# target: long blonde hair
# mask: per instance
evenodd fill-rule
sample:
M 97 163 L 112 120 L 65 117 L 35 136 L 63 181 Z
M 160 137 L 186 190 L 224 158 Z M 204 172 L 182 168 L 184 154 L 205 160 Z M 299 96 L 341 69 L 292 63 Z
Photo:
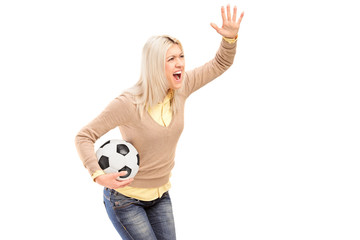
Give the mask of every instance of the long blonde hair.
M 178 39 L 165 35 L 161 36 L 154 36 L 148 39 L 143 48 L 142 57 L 140 77 L 139 81 L 132 87 L 126 90 L 123 94 L 130 94 L 133 98 L 139 112 L 140 116 L 151 107 L 163 101 L 169 89 L 168 83 L 165 72 L 165 60 L 168 49 L 175 44 L 177 44 L 183 52 L 183 47 Z M 174 89 L 174 94 L 171 103 L 173 114 L 179 109 L 178 95 Z

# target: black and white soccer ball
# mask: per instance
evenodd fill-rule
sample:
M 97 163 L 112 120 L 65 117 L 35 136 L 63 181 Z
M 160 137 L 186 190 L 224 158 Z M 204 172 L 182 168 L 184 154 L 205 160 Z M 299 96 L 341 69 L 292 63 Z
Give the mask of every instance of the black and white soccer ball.
M 114 139 L 108 141 L 101 146 L 96 152 L 97 157 L 99 165 L 105 173 L 115 173 L 123 171 L 127 171 L 127 174 L 118 178 L 119 180 L 123 180 L 127 179 L 132 178 L 136 175 L 139 169 L 139 163 L 140 159 L 137 151 L 133 145 L 123 140 Z

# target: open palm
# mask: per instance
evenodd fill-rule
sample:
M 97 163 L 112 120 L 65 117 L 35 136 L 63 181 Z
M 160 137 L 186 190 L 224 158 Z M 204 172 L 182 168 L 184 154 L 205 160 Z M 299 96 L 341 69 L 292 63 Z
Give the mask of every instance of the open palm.
M 237 36 L 240 26 L 240 24 L 244 15 L 244 12 L 242 12 L 238 20 L 236 19 L 237 17 L 237 8 L 238 7 L 234 6 L 233 11 L 233 16 L 231 16 L 230 7 L 230 5 L 227 5 L 227 12 L 225 15 L 225 9 L 222 5 L 221 10 L 221 12 L 223 23 L 222 27 L 220 29 L 216 24 L 212 23 L 210 24 L 218 33 L 224 37 L 229 38 L 234 38 Z

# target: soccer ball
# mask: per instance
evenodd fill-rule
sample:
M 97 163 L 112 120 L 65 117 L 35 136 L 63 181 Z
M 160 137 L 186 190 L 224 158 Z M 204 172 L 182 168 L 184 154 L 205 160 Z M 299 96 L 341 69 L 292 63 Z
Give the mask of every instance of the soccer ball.
M 96 155 L 98 160 L 99 165 L 105 173 L 115 173 L 123 171 L 127 171 L 127 174 L 118 178 L 119 180 L 123 180 L 127 179 L 132 178 L 137 174 L 139 167 L 139 155 L 137 151 L 133 145 L 123 140 L 113 139 L 115 140 L 110 140 L 105 143 L 96 151 Z

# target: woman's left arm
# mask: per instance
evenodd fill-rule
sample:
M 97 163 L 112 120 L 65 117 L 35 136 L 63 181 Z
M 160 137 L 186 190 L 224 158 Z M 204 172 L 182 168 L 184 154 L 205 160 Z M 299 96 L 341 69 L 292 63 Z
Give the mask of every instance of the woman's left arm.
M 211 25 L 223 38 L 219 49 L 216 54 L 215 58 L 210 61 L 202 66 L 186 72 L 185 92 L 186 96 L 188 96 L 195 91 L 206 84 L 219 76 L 224 72 L 232 65 L 236 51 L 236 42 L 237 36 L 243 16 L 245 15 L 243 11 L 238 20 L 236 16 L 237 14 L 237 7 L 235 6 L 233 10 L 233 17 L 230 12 L 230 7 L 228 4 L 227 9 L 227 15 L 225 12 L 225 8 L 223 7 L 221 8 L 221 12 L 223 23 L 222 27 L 220 28 L 215 24 L 211 22 Z

